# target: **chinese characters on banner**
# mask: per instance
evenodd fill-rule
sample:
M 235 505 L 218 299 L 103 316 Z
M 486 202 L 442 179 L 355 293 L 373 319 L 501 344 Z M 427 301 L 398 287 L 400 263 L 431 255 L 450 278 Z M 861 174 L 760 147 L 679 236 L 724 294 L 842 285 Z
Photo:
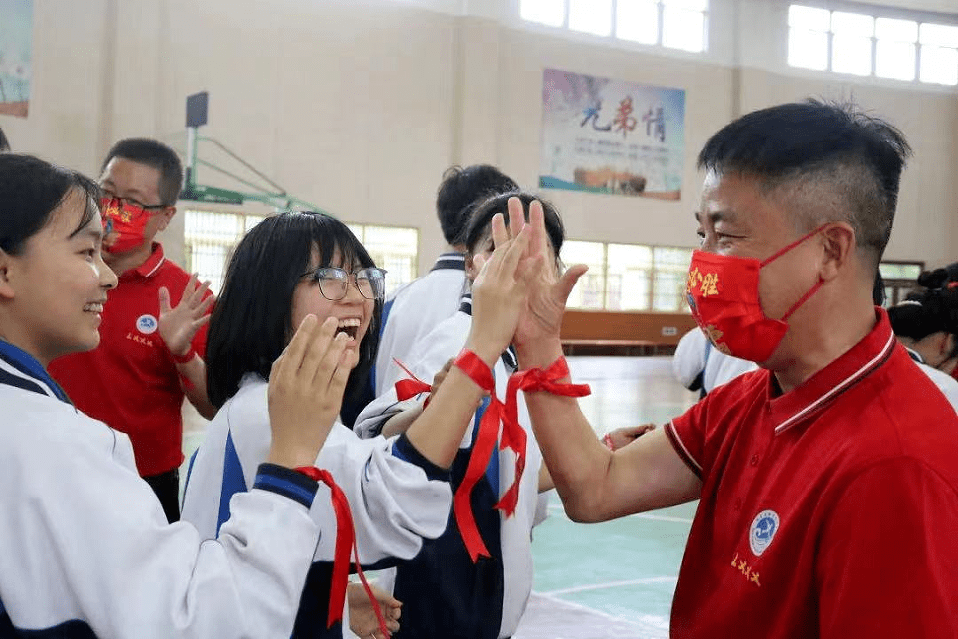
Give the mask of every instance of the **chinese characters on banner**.
M 680 89 L 653 87 L 546 68 L 544 72 L 542 142 L 539 187 L 650 197 L 675 200 L 680 198 L 683 169 L 685 91 Z
M 31 63 L 33 8 L 33 0 L 0 0 L 0 115 L 27 116 L 28 112 L 31 83 Z

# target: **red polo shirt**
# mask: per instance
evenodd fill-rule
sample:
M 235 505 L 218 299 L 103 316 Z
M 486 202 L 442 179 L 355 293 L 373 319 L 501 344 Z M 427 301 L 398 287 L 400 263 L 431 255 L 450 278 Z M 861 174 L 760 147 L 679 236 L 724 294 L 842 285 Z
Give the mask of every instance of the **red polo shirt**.
M 765 369 L 742 376 L 713 391 L 700 403 L 665 428 L 676 451 L 703 482 L 701 500 L 690 533 L 673 600 L 671 634 L 673 638 L 839 638 L 958 637 L 958 417 L 937 388 L 896 342 L 884 310 L 877 309 L 878 323 L 866 338 L 793 391 L 779 396 L 772 375 Z
M 153 476 L 176 468 L 183 462 L 181 409 L 184 395 L 174 363 L 157 330 L 159 311 L 158 291 L 165 286 L 170 292 L 172 306 L 178 304 L 190 275 L 164 257 L 162 247 L 157 243 L 147 261 L 139 267 L 120 275 L 118 286 L 109 292 L 99 330 L 102 341 L 96 349 L 59 358 L 50 364 L 49 371 L 81 411 L 130 436 L 137 466 L 141 476 Z M 194 338 L 193 346 L 201 355 L 205 353 L 207 329 L 205 325 Z

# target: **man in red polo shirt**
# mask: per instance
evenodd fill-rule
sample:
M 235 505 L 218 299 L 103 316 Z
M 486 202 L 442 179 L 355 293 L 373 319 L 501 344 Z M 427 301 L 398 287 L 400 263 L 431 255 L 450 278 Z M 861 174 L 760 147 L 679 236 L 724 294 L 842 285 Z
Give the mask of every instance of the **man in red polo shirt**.
M 205 351 L 206 327 L 212 302 L 207 283 L 202 284 L 164 257 L 162 246 L 153 240 L 157 232 L 165 229 L 176 211 L 175 204 L 182 185 L 183 170 L 175 151 L 152 139 L 126 139 L 114 144 L 103 165 L 100 181 L 104 194 L 101 206 L 106 231 L 103 260 L 119 275 L 119 282 L 105 306 L 100 327 L 101 343 L 95 350 L 58 359 L 51 364 L 50 371 L 81 411 L 130 436 L 138 470 L 155 491 L 171 523 L 179 519 L 179 489 L 178 468 L 183 463 L 181 409 L 184 396 L 208 419 L 216 413 L 206 395 Z
M 726 126 L 707 142 L 698 159 L 706 174 L 698 227 L 703 249 L 694 254 L 687 287 L 694 316 L 719 350 L 762 366 L 718 388 L 684 415 L 613 453 L 599 443 L 575 400 L 542 392 L 528 392 L 527 404 L 539 444 L 569 516 L 578 521 L 598 521 L 699 499 L 672 605 L 672 638 L 957 637 L 958 625 L 958 418 L 938 389 L 897 344 L 884 311 L 872 304 L 872 288 L 880 258 L 890 234 L 901 170 L 910 149 L 901 134 L 888 124 L 848 108 L 812 102 L 783 105 L 751 113 Z M 558 331 L 565 299 L 583 269 L 574 267 L 559 282 L 543 268 L 515 336 L 521 368 L 546 367 L 562 355 Z

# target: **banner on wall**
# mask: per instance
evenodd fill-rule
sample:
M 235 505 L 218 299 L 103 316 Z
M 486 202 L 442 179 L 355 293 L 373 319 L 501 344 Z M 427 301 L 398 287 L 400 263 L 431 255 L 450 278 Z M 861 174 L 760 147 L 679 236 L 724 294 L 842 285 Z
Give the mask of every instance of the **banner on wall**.
M 0 115 L 9 115 L 24 117 L 28 116 L 31 84 L 33 4 L 33 0 L 0 0 Z
M 539 187 L 679 200 L 683 173 L 685 90 L 657 87 L 545 68 L 543 86 L 542 146 Z

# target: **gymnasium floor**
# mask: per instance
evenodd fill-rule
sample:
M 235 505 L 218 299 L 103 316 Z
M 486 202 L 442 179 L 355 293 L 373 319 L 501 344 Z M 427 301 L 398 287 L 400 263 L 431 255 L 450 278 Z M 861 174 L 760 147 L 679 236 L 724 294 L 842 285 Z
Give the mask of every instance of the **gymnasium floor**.
M 696 504 L 690 504 L 598 524 L 576 524 L 564 515 L 558 496 L 551 495 L 550 518 L 534 530 L 533 548 L 535 571 L 532 598 L 515 639 L 607 639 L 616 638 L 657 639 L 667 637 L 670 604 L 678 570 Z M 698 395 L 682 388 L 671 375 L 671 357 L 569 357 L 574 381 L 590 383 L 593 394 L 579 402 L 599 435 L 624 425 L 652 422 L 660 425 L 692 406 Z
M 533 594 L 515 639 L 657 639 L 667 637 L 669 609 L 677 573 L 696 504 L 690 504 L 600 524 L 575 524 L 565 516 L 557 496 L 551 494 L 550 517 L 534 531 L 533 551 L 535 564 Z M 671 357 L 570 357 L 569 361 L 574 380 L 591 384 L 592 395 L 579 401 L 599 435 L 622 426 L 653 422 L 661 425 L 693 404 L 697 396 L 681 387 L 671 375 Z M 202 439 L 202 431 L 188 421 L 183 443 L 188 457 Z

